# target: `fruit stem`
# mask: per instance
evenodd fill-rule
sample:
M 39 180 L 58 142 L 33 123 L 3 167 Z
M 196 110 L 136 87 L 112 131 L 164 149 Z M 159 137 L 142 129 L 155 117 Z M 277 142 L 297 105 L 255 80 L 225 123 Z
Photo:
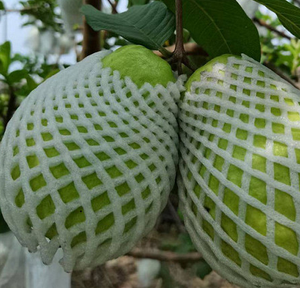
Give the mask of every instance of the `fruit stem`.
M 163 56 L 164 57 L 167 59 L 172 57 L 173 53 L 172 55 L 172 52 L 168 51 L 165 47 L 161 47 L 160 46 L 159 51 Z
M 175 49 L 173 53 L 173 55 L 170 62 L 176 63 L 177 67 L 178 74 L 180 75 L 183 73 L 182 70 L 182 64 L 183 64 L 193 71 L 195 70 L 191 67 L 191 66 L 187 57 L 186 54 L 184 47 L 183 34 L 183 17 L 182 0 L 176 0 L 176 38 Z

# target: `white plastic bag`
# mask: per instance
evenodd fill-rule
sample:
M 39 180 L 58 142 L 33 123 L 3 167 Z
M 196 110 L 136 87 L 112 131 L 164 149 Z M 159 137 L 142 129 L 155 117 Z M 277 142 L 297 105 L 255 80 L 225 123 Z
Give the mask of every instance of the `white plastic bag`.
M 21 246 L 15 237 L 11 232 L 0 234 L 0 288 L 54 288 L 71 288 L 71 275 L 64 272 L 58 261 L 62 256 L 58 251 L 57 255 L 55 256 L 51 265 L 47 266 L 42 263 L 39 253 L 31 254 L 26 249 Z
M 12 288 L 10 287 L 19 288 L 25 288 L 24 280 L 24 276 L 25 256 L 24 250 L 11 232 L 7 232 L 9 233 L 0 234 L 0 288 Z

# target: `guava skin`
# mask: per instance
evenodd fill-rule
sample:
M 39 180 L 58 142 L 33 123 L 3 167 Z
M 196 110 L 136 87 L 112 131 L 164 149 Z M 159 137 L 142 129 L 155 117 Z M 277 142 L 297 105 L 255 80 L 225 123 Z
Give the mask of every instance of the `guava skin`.
M 203 66 L 196 70 L 189 78 L 185 85 L 185 86 L 188 92 L 189 91 L 191 90 L 192 83 L 196 81 L 200 81 L 201 79 L 201 72 L 206 71 L 211 71 L 212 68 L 215 63 L 221 63 L 226 64 L 228 58 L 234 56 L 230 54 L 225 54 L 221 56 L 219 56 L 211 60 Z M 236 56 L 234 57 L 239 57 L 237 56 Z M 241 58 L 240 56 L 239 58 Z
M 156 55 L 150 50 L 142 46 L 136 45 L 128 45 L 118 49 L 104 58 L 102 62 L 104 68 L 109 67 L 113 70 L 119 71 L 121 78 L 130 77 L 133 82 L 140 88 L 146 83 L 148 83 L 155 87 L 158 83 L 159 84 L 166 87 L 169 82 L 175 82 L 176 80 L 173 74 L 170 66 L 167 62 Z

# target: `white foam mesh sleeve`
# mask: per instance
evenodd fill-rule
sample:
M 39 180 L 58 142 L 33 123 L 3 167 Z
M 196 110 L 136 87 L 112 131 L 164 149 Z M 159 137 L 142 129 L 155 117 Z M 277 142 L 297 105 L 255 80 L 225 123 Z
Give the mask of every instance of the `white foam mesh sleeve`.
M 160 212 L 164 207 L 175 180 L 175 167 L 178 159 L 177 102 L 183 82 L 169 83 L 167 88 L 160 85 L 153 87 L 147 83 L 139 90 L 130 78 L 121 79 L 117 70 L 112 74 L 110 68 L 102 69 L 101 59 L 110 52 L 100 52 L 92 55 L 75 65 L 55 75 L 35 89 L 22 103 L 10 122 L 0 147 L 0 187 L 1 207 L 5 219 L 19 241 L 31 251 L 36 251 L 38 246 L 44 263 L 49 264 L 57 250 L 62 247 L 64 254 L 61 263 L 66 271 L 94 266 L 121 255 L 129 251 L 139 239 L 152 229 Z
M 212 267 L 224 277 L 243 287 L 290 287 L 300 282 L 299 274 L 300 196 L 299 190 L 300 162 L 300 111 L 299 107 L 300 99 L 299 91 L 259 63 L 243 55 L 243 59 L 229 58 L 227 64 L 215 63 L 212 68 L 201 73 L 201 81 L 192 83 L 191 92 L 186 92 L 183 100 L 180 104 L 180 151 L 181 155 L 179 189 L 182 210 L 187 228 L 195 245 Z

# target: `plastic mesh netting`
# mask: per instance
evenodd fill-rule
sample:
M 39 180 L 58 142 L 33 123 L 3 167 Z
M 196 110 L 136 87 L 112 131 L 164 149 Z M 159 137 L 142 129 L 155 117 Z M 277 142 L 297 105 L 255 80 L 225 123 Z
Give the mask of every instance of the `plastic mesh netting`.
M 300 217 L 299 194 L 300 176 L 300 94 L 297 90 L 262 65 L 243 55 L 243 59 L 229 57 L 226 64 L 212 62 L 201 74 L 201 81 L 193 83 L 190 92 L 186 92 L 185 97 L 180 105 L 180 125 L 181 151 L 179 189 L 181 204 L 186 226 L 197 248 L 216 271 L 231 281 L 244 287 L 290 287 L 291 283 L 300 283 L 299 273 L 300 263 L 299 253 Z
M 0 155 L 1 207 L 5 219 L 20 242 L 31 251 L 36 251 L 38 246 L 44 263 L 50 263 L 58 248 L 62 247 L 64 254 L 61 262 L 66 271 L 94 266 L 121 255 L 129 251 L 139 239 L 152 229 L 160 212 L 164 207 L 175 180 L 178 141 L 176 100 L 180 97 L 181 82 L 169 84 L 167 88 L 160 85 L 153 87 L 147 83 L 139 90 L 129 78 L 120 79 L 118 71 L 111 72 L 110 68 L 102 69 L 101 59 L 110 52 L 96 53 L 77 64 L 57 74 L 42 84 L 25 99 L 9 124 L 1 145 Z

